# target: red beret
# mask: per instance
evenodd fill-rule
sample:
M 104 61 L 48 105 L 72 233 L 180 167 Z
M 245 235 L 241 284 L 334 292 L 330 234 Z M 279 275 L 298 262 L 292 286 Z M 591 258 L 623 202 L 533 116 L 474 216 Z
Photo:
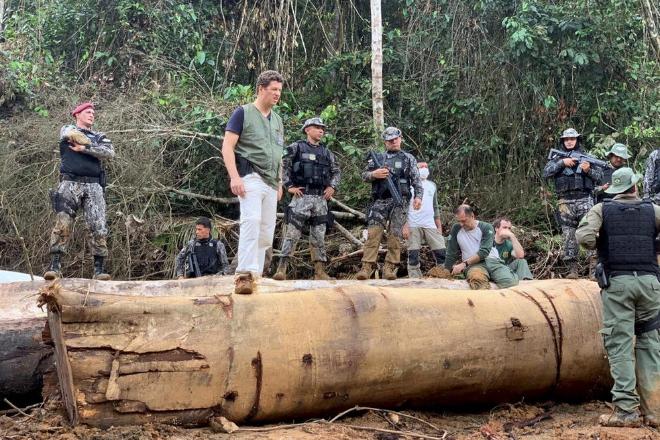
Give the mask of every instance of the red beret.
M 74 117 L 79 113 L 89 108 L 95 109 L 93 103 L 89 102 L 85 102 L 80 104 L 70 113 Z

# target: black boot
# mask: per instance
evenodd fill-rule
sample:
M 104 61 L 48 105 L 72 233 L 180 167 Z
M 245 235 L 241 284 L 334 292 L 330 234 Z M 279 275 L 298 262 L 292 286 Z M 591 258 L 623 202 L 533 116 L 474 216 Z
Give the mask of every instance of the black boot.
M 61 253 L 51 253 L 51 261 L 50 265 L 48 269 L 44 275 L 44 279 L 49 281 L 61 277 Z
M 112 279 L 109 274 L 105 273 L 104 264 L 104 257 L 100 256 L 94 256 L 94 279 L 105 281 Z

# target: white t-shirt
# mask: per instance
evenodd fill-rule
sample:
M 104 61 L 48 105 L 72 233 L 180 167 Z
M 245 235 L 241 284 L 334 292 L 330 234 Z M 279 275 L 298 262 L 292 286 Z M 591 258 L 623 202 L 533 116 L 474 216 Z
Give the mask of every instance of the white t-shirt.
M 462 257 L 462 261 L 464 261 L 478 253 L 482 237 L 482 231 L 478 226 L 479 222 L 478 221 L 474 229 L 468 231 L 463 228 L 460 229 L 457 235 L 457 243 L 461 251 Z M 493 246 L 487 258 L 500 258 L 497 249 Z
M 414 199 L 411 198 L 408 214 L 409 227 L 426 228 L 431 228 L 436 229 L 437 227 L 434 220 L 434 209 L 433 205 L 436 193 L 436 184 L 426 179 L 422 179 L 423 195 L 421 208 L 418 210 L 413 210 L 413 203 Z

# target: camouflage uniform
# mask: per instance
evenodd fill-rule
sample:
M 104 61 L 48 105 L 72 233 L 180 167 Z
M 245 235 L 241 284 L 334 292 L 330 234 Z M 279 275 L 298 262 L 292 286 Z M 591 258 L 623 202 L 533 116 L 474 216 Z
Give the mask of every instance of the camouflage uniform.
M 378 247 L 384 231 L 386 228 L 388 233 L 387 245 L 388 249 L 385 261 L 393 265 L 398 265 L 400 261 L 400 254 L 402 235 L 402 229 L 407 220 L 407 213 L 410 197 L 406 187 L 401 193 L 403 198 L 403 203 L 398 206 L 392 197 L 380 198 L 372 193 L 372 202 L 368 209 L 367 218 L 369 237 L 364 247 L 363 263 L 375 263 L 377 259 Z M 406 186 L 412 187 L 416 198 L 423 199 L 423 189 L 415 157 L 408 153 L 399 150 L 379 153 L 381 163 L 393 163 L 392 168 L 402 168 L 402 175 L 406 177 L 407 183 L 399 185 L 401 190 Z M 379 184 L 384 185 L 384 179 L 377 179 L 383 182 L 379 182 L 372 177 L 372 172 L 378 168 L 371 157 L 361 175 L 364 181 L 372 183 L 374 187 Z
M 104 197 L 104 189 L 101 181 L 103 177 L 85 176 L 74 174 L 75 169 L 68 169 L 63 162 L 61 169 L 60 183 L 55 191 L 51 194 L 54 210 L 56 214 L 56 222 L 51 234 L 50 243 L 50 253 L 66 253 L 70 235 L 71 227 L 77 212 L 82 209 L 87 227 L 91 237 L 90 244 L 93 256 L 107 257 L 108 253 L 106 238 L 108 233 L 106 225 L 106 207 Z M 100 161 L 112 159 L 115 155 L 112 143 L 103 133 L 77 128 L 77 130 L 83 133 L 91 142 L 83 152 L 74 154 L 87 155 Z M 69 125 L 62 127 L 60 134 L 60 150 L 62 157 L 69 146 L 65 133 L 77 127 Z
M 573 168 L 568 168 L 563 165 L 562 159 L 548 161 L 543 171 L 543 177 L 547 179 L 554 178 L 558 199 L 558 206 L 559 218 L 564 244 L 564 253 L 563 260 L 569 262 L 575 262 L 578 256 L 579 248 L 575 238 L 575 232 L 579 222 L 594 204 L 592 193 L 596 183 L 602 181 L 602 171 L 596 167 L 592 167 L 582 175 L 576 171 L 580 164 L 576 164 Z M 566 188 L 561 187 L 560 178 L 582 183 Z M 562 139 L 560 139 L 559 149 L 564 150 Z M 570 128 L 563 133 L 572 130 L 579 140 L 579 134 Z M 579 142 L 573 150 L 580 151 L 580 146 Z
M 303 188 L 303 196 L 294 196 L 287 209 L 286 222 L 286 230 L 282 246 L 282 257 L 290 257 L 293 252 L 306 224 L 310 224 L 310 250 L 313 263 L 319 261 L 323 262 L 327 261 L 324 243 L 327 223 L 328 205 L 322 193 L 327 186 L 337 189 L 340 179 L 340 170 L 333 153 L 323 144 L 316 146 L 305 141 L 300 140 L 287 147 L 282 163 L 282 180 L 285 188 L 304 186 L 304 184 L 297 183 L 294 170 L 299 159 L 300 151 L 313 151 L 314 161 L 323 156 L 329 160 L 329 175 L 325 176 L 326 182 L 319 186 Z
M 643 194 L 645 198 L 651 198 L 656 204 L 660 202 L 660 149 L 653 150 L 647 159 L 643 181 Z

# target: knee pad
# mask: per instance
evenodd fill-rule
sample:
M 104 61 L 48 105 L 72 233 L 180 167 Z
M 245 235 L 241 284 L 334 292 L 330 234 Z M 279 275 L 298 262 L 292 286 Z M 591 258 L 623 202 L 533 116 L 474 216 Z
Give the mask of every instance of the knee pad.
M 420 250 L 416 249 L 414 250 L 408 250 L 408 264 L 411 266 L 415 266 L 419 265 L 420 261 Z

